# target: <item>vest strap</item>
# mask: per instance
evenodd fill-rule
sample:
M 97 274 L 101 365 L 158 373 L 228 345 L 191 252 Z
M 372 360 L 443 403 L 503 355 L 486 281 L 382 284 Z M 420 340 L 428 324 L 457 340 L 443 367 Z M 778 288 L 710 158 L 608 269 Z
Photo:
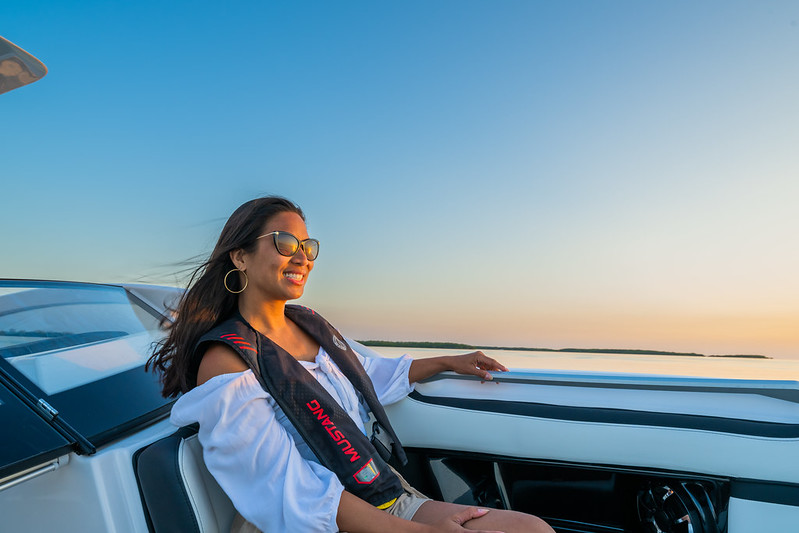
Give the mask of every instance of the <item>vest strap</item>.
M 225 321 L 200 339 L 197 351 L 207 342 L 222 342 L 236 351 L 252 370 L 264 390 L 272 396 L 322 465 L 334 472 L 347 490 L 381 509 L 389 508 L 404 491 L 400 480 L 387 463 L 393 452 L 403 464 L 408 461 L 382 406 L 379 402 L 370 379 L 352 350 L 333 327 L 312 310 L 297 306 L 286 306 L 286 316 L 318 343 L 324 349 L 365 401 L 377 421 L 374 426 L 374 435 L 370 441 L 342 407 L 294 357 L 251 326 L 238 314 Z

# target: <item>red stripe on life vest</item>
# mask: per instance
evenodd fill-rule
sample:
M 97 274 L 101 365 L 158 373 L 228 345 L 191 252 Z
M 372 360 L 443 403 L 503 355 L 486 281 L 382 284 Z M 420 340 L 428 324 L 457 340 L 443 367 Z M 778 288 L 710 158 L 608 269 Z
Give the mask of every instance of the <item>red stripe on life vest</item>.
M 245 341 L 241 337 L 234 334 L 225 334 L 220 336 L 220 338 L 232 341 L 242 349 L 249 350 L 257 353 L 256 349 L 252 347 L 250 343 Z

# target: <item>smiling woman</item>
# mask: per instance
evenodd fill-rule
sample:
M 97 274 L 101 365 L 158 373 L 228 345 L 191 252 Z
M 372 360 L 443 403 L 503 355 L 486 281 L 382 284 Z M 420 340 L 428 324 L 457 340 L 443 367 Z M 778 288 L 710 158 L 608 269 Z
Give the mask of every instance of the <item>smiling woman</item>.
M 314 311 L 286 303 L 302 296 L 319 251 L 319 242 L 309 237 L 303 213 L 295 204 L 276 196 L 247 201 L 231 215 L 209 260 L 198 269 L 178 308 L 176 322 L 150 362 L 163 376 L 164 396 L 183 394 L 176 402 L 170 419 L 178 426 L 199 424 L 198 437 L 206 466 L 241 514 L 234 522 L 233 532 L 301 530 L 306 531 L 460 531 L 466 529 L 541 532 L 553 531 L 545 522 L 531 515 L 509 510 L 493 510 L 431 500 L 412 488 L 387 462 L 405 466 L 408 458 L 382 407 L 407 397 L 416 382 L 447 370 L 491 380 L 490 371 L 508 371 L 503 365 L 479 352 L 420 360 L 408 357 L 368 359 L 354 351 L 337 330 Z M 365 430 L 371 414 L 375 419 L 370 438 Z

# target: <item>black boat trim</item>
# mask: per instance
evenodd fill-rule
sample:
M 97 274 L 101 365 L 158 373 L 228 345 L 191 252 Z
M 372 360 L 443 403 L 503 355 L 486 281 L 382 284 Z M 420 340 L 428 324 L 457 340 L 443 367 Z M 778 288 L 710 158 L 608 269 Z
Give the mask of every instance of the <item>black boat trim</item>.
M 471 399 L 433 396 L 426 396 L 415 390 L 408 397 L 423 403 L 484 412 L 507 414 L 535 418 L 584 422 L 683 429 L 782 439 L 790 439 L 799 438 L 799 424 L 788 424 L 772 422 L 756 421 L 690 414 L 666 413 L 609 408 L 564 406 L 540 403 L 484 399 Z
M 777 482 L 748 479 L 733 479 L 731 485 L 731 498 L 790 506 L 799 507 L 799 484 Z

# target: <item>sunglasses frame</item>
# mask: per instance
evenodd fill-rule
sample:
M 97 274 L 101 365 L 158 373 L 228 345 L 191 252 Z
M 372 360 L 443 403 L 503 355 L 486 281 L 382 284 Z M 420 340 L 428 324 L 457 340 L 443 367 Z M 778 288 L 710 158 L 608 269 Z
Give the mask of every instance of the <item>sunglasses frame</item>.
M 256 240 L 260 239 L 264 237 L 273 236 L 273 243 L 279 254 L 285 257 L 292 257 L 296 255 L 297 251 L 302 250 L 305 256 L 308 261 L 314 261 L 318 257 L 320 242 L 316 239 L 310 238 L 301 240 L 291 233 L 284 231 L 274 231 L 261 235 L 256 238 Z M 297 248 L 293 254 L 284 254 L 279 248 L 277 240 L 282 233 L 293 238 L 298 243 Z M 312 242 L 316 243 L 316 255 L 312 260 L 305 246 L 306 242 Z

